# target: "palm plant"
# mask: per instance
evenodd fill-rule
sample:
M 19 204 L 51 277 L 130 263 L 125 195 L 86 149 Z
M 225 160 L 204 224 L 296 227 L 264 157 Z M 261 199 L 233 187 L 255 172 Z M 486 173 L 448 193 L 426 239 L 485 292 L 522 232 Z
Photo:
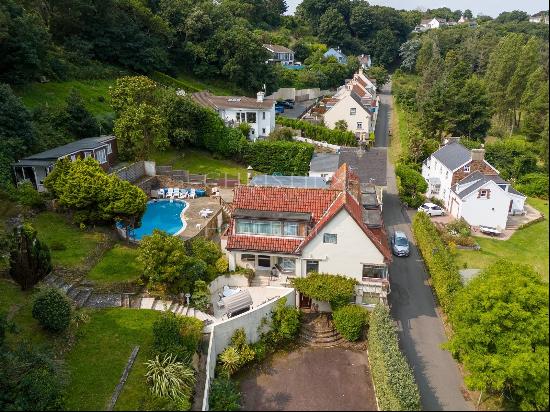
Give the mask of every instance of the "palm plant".
M 145 363 L 147 368 L 146 377 L 147 381 L 151 386 L 150 391 L 158 397 L 170 399 L 178 403 L 184 402 L 190 395 L 195 383 L 195 374 L 193 368 L 185 363 L 176 361 L 176 356 L 169 354 L 160 359 L 158 354 L 155 359 L 150 360 Z
M 234 373 L 240 368 L 241 364 L 241 358 L 236 348 L 231 345 L 224 350 L 220 356 L 221 366 L 222 370 L 227 376 L 231 376 Z

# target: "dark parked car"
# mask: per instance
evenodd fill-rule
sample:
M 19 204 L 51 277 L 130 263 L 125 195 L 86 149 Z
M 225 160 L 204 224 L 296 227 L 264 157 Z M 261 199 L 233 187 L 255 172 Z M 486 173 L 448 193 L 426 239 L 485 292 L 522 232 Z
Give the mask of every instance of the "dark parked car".
M 405 233 L 400 231 L 395 231 L 391 237 L 391 245 L 393 254 L 397 256 L 409 256 L 410 252 L 410 248 L 408 239 Z
M 284 113 L 285 108 L 282 104 L 276 103 L 275 106 L 275 113 Z
M 286 108 L 292 109 L 294 106 L 294 105 L 293 101 L 285 100 L 283 101 L 279 101 L 275 104 L 278 105 L 280 105 Z

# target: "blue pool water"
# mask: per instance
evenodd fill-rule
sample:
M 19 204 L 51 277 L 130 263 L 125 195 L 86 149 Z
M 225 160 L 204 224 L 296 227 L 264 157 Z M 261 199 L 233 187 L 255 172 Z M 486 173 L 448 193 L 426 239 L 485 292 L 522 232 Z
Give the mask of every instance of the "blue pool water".
M 154 229 L 160 229 L 172 235 L 174 235 L 185 227 L 185 222 L 183 222 L 180 216 L 182 211 L 187 206 L 186 202 L 180 201 L 159 200 L 155 201 L 149 201 L 143 217 L 141 227 L 134 229 L 130 236 L 138 240 L 142 239 L 145 236 L 152 234 Z

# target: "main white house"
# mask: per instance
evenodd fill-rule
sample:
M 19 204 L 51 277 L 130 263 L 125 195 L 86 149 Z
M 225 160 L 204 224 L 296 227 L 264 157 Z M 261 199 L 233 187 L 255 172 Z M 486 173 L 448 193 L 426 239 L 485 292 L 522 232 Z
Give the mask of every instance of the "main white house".
M 362 196 L 358 177 L 344 163 L 335 174 L 328 188 L 313 188 L 278 186 L 239 186 L 235 188 L 230 224 L 222 239 L 222 245 L 228 257 L 230 270 L 235 270 L 237 266 L 252 269 L 259 275 L 275 270 L 289 277 L 302 277 L 311 272 L 341 274 L 358 280 L 356 303 L 371 305 L 381 300 L 385 301 L 389 288 L 388 263 L 392 260 L 379 208 L 369 205 L 370 212 L 362 204 Z
M 228 126 L 234 126 L 243 123 L 248 123 L 251 127 L 249 138 L 252 140 L 262 137 L 267 137 L 275 128 L 275 100 L 264 98 L 264 92 L 257 92 L 257 99 L 243 96 L 216 96 L 206 91 L 202 91 L 193 94 L 192 96 L 195 101 L 203 106 L 215 110 Z

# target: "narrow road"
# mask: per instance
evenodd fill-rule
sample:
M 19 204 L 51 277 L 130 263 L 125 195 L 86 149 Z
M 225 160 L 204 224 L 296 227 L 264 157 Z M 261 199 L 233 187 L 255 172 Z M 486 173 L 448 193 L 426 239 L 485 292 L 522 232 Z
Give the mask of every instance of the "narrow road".
M 463 381 L 456 363 L 448 351 L 441 350 L 441 344 L 447 341 L 442 322 L 435 308 L 435 301 L 427 281 L 427 274 L 422 260 L 415 245 L 412 245 L 410 257 L 404 258 L 395 257 L 390 269 L 391 293 L 389 297 L 392 315 L 398 324 L 400 345 L 413 369 L 420 391 L 423 410 L 474 410 L 474 406 L 463 398 L 461 391 Z M 403 210 L 397 194 L 394 166 L 390 163 L 388 159 L 387 189 L 384 194 L 383 205 L 384 221 L 389 233 L 398 230 L 404 231 L 412 242 L 414 241 L 411 231 L 411 219 L 413 213 Z M 392 111 L 391 92 L 391 85 L 384 87 L 381 92 L 381 106 L 377 122 L 375 145 L 380 147 L 389 146 L 389 140 L 387 134 Z

